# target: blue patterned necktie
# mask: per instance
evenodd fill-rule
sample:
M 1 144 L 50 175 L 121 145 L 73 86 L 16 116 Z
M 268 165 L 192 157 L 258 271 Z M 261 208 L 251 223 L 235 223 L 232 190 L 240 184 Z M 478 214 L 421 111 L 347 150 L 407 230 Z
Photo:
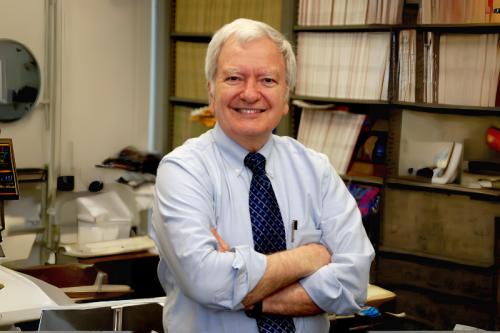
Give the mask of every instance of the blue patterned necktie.
M 265 169 L 266 160 L 264 156 L 258 153 L 249 153 L 244 160 L 244 164 L 251 170 L 253 174 L 250 187 L 249 198 L 249 206 L 255 250 L 264 254 L 268 254 L 284 250 L 286 250 L 286 240 L 283 222 L 278 203 L 270 181 L 266 174 Z M 260 333 L 283 332 L 295 332 L 295 328 L 292 317 L 288 317 L 264 315 L 256 319 L 258 328 Z

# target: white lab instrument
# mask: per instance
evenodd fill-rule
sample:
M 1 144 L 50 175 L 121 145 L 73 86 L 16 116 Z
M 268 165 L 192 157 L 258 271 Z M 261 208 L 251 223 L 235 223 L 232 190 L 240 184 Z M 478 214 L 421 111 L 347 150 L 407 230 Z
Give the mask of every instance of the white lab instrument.
M 63 192 L 58 195 L 54 207 L 48 212 L 53 225 L 57 225 L 60 232 L 59 246 L 65 255 L 82 258 L 150 250 L 155 248 L 154 242 L 147 236 L 141 236 L 129 237 L 130 228 L 134 227 L 138 230 L 140 235 L 145 233 L 147 228 L 142 229 L 139 211 L 146 208 L 138 205 L 136 192 L 127 185 L 116 183 L 104 184 L 104 189 L 99 194 L 87 192 Z M 139 195 L 149 200 L 147 193 Z
M 113 191 L 79 198 L 76 199 L 77 205 L 78 237 L 78 243 L 82 244 L 128 238 L 130 235 L 130 230 L 134 217 L 132 210 L 128 207 L 116 192 Z
M 17 323 L 35 320 L 39 319 L 41 314 L 41 308 L 49 306 L 70 305 L 75 303 L 59 289 L 38 279 L 19 273 L 0 265 L 0 330 L 7 330 Z

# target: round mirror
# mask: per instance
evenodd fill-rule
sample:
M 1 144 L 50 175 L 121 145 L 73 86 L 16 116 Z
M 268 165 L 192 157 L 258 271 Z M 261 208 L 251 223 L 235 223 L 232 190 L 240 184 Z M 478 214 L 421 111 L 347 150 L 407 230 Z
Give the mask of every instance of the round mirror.
M 5 122 L 13 121 L 21 118 L 34 107 L 40 92 L 41 76 L 38 64 L 32 53 L 23 45 L 15 41 L 4 39 L 0 39 L 0 121 Z

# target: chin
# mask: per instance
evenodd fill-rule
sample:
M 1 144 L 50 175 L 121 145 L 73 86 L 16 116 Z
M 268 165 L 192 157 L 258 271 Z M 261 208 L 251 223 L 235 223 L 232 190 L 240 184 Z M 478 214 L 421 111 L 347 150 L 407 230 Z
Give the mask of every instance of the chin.
M 232 131 L 236 136 L 240 137 L 244 137 L 250 139 L 260 140 L 270 135 L 272 131 L 272 130 L 265 129 L 259 130 L 254 126 L 240 126 L 242 127 L 233 128 Z

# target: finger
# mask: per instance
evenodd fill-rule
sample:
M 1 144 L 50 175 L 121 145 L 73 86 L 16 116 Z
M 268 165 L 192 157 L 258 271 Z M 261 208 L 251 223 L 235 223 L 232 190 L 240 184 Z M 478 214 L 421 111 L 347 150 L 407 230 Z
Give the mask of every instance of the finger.
M 219 251 L 224 252 L 229 251 L 230 249 L 230 247 L 228 245 L 222 238 L 215 229 L 216 228 L 211 227 L 210 229 L 212 233 L 216 239 L 218 243 Z

